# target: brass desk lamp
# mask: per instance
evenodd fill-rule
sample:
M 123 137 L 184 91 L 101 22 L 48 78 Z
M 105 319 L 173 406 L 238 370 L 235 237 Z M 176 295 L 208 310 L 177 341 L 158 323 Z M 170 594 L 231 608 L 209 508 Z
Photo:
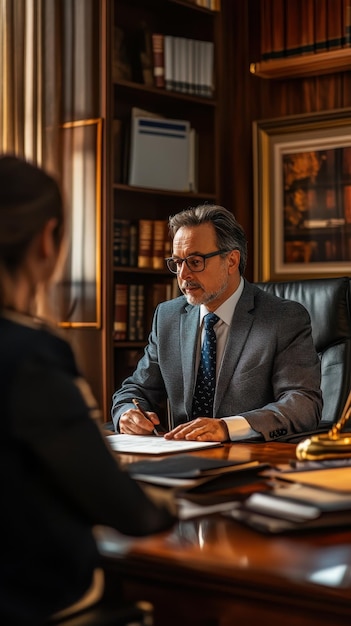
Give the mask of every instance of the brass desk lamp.
M 351 433 L 342 433 L 341 431 L 351 416 L 351 392 L 350 392 L 344 407 L 342 414 L 340 418 L 327 433 L 312 436 L 302 441 L 297 445 L 296 452 L 296 457 L 300 460 L 318 460 L 340 458 L 351 458 Z

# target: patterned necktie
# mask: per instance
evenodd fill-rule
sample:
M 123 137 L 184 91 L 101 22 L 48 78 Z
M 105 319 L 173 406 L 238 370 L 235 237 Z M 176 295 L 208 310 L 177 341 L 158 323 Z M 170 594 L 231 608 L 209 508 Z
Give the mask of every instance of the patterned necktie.
M 214 326 L 220 319 L 215 313 L 209 313 L 204 317 L 205 333 L 201 351 L 201 355 L 196 384 L 193 402 L 193 418 L 200 417 L 213 417 L 213 407 L 216 379 L 216 336 Z

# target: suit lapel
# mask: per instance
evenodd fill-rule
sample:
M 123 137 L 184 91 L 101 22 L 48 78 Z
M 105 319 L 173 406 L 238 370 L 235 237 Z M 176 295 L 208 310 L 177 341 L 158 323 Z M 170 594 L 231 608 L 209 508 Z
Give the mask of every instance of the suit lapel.
M 195 370 L 195 364 L 199 324 L 200 307 L 188 305 L 185 309 L 184 313 L 181 317 L 180 324 L 180 336 L 181 358 L 183 374 L 184 394 L 184 402 L 188 418 L 191 419 L 193 395 Z
M 254 307 L 254 300 L 253 291 L 250 284 L 245 281 L 245 286 L 242 294 L 236 307 L 229 330 L 227 342 L 218 377 L 214 401 L 214 416 L 219 408 L 222 400 L 227 392 L 242 351 L 247 340 L 253 321 L 253 317 L 250 312 Z

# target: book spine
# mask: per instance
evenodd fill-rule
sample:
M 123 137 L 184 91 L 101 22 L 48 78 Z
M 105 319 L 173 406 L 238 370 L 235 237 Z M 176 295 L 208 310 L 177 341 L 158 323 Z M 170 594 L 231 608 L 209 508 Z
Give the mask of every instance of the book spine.
M 181 70 L 180 61 L 180 37 L 173 37 L 173 63 L 172 67 L 173 71 L 173 89 L 176 91 L 181 91 L 181 81 L 180 74 Z
M 188 50 L 187 45 L 187 40 L 183 37 L 177 38 L 178 52 L 179 81 L 178 88 L 179 91 L 185 93 L 187 90 L 187 69 L 188 61 L 187 54 Z
M 139 220 L 139 226 L 138 249 L 138 268 L 153 268 L 153 221 L 148 219 Z
M 285 38 L 286 42 L 286 56 L 292 56 L 301 54 L 302 48 L 302 42 L 301 29 L 303 28 L 302 19 L 302 8 L 301 3 L 307 0 L 286 0 L 286 16 L 285 20 L 286 30 Z
M 344 147 L 342 151 L 343 155 L 342 160 L 342 171 L 343 175 L 347 181 L 347 182 L 351 183 L 351 147 Z
M 152 35 L 150 30 L 145 23 L 142 23 L 139 34 L 139 51 L 141 74 L 142 81 L 145 85 L 154 86 L 153 63 L 153 46 Z
M 351 44 L 351 0 L 344 0 L 343 13 L 343 26 L 344 42 L 344 46 L 348 48 Z
M 173 83 L 173 37 L 166 35 L 164 38 L 164 68 L 165 86 L 166 90 L 172 90 L 174 86 Z
M 121 265 L 121 247 L 122 229 L 122 225 L 120 220 L 114 219 L 113 245 L 113 262 L 115 266 Z
M 152 255 L 154 269 L 164 269 L 165 265 L 164 256 L 165 241 L 166 221 L 164 220 L 154 220 L 153 223 L 153 257 Z
M 138 229 L 137 224 L 131 223 L 129 231 L 129 267 L 137 267 L 138 263 Z
M 301 7 L 301 39 L 300 43 L 301 49 L 301 54 L 312 54 L 315 50 L 315 43 L 314 20 L 314 0 L 302 0 Z
M 135 284 L 130 284 L 128 290 L 128 341 L 137 341 L 137 289 L 139 287 Z
M 203 96 L 207 96 L 206 75 L 207 66 L 206 68 L 207 61 L 206 54 L 206 42 L 200 40 L 200 70 L 199 75 L 200 79 L 199 84 L 199 95 Z
M 165 235 L 164 244 L 164 257 L 165 259 L 170 257 L 172 253 L 172 242 L 169 235 L 168 228 L 168 222 L 166 221 Z
M 327 34 L 328 50 L 332 50 L 337 49 L 342 47 L 343 43 L 343 0 L 327 0 Z
M 115 288 L 115 303 L 114 326 L 114 339 L 117 341 L 121 341 L 126 340 L 127 336 L 128 310 L 128 287 L 126 284 L 116 283 Z
M 191 39 L 188 39 L 188 54 L 187 81 L 187 85 L 188 93 L 193 94 L 195 93 L 195 40 Z
M 315 52 L 322 52 L 327 50 L 327 0 L 314 0 L 314 46 Z
M 130 224 L 129 220 L 114 218 L 113 253 L 114 266 L 115 265 L 127 266 L 129 263 L 129 254 L 128 250 L 129 242 L 129 234 Z
M 281 58 L 285 56 L 285 30 L 284 26 L 285 22 L 285 0 L 272 0 L 271 5 L 271 49 L 270 58 Z
M 351 184 L 349 187 L 349 185 L 344 187 L 344 211 L 345 221 L 347 224 L 351 224 Z
M 201 94 L 201 78 L 200 74 L 201 62 L 201 43 L 199 40 L 195 40 L 194 45 L 194 61 L 193 65 L 194 69 L 194 92 L 197 96 Z
M 263 61 L 268 60 L 272 57 L 272 7 L 271 0 L 261 0 L 260 5 L 260 42 L 261 58 Z
M 187 38 L 183 38 L 184 44 L 185 65 L 184 76 L 184 93 L 191 93 L 190 86 L 191 75 L 192 69 L 192 57 L 191 40 Z
M 204 67 L 204 78 L 205 88 L 204 95 L 207 97 L 212 97 L 214 93 L 214 46 L 213 42 L 207 41 L 204 44 L 204 54 L 205 58 Z
M 129 220 L 124 220 L 122 226 L 121 249 L 121 266 L 129 266 L 129 250 L 130 228 L 130 224 Z
M 137 287 L 137 303 L 136 326 L 136 337 L 138 341 L 144 341 L 145 337 L 145 288 L 143 284 L 139 284 Z
M 160 33 L 152 33 L 153 65 L 154 83 L 156 87 L 161 88 L 165 88 L 165 68 L 164 45 L 164 35 Z
M 343 151 L 342 166 L 342 175 L 346 183 L 351 183 L 351 147 L 344 147 Z M 344 199 L 343 197 L 344 205 L 344 209 L 343 216 L 347 224 L 351 224 L 351 184 L 346 184 L 344 187 Z

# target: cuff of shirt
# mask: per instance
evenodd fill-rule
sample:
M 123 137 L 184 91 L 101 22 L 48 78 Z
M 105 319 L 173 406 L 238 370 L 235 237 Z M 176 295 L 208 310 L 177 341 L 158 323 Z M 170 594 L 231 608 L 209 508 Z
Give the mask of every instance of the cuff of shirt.
M 229 432 L 229 437 L 231 441 L 237 441 L 249 439 L 261 439 L 262 437 L 260 433 L 251 428 L 249 424 L 245 418 L 241 416 L 232 416 L 228 417 L 222 418 L 226 424 Z

